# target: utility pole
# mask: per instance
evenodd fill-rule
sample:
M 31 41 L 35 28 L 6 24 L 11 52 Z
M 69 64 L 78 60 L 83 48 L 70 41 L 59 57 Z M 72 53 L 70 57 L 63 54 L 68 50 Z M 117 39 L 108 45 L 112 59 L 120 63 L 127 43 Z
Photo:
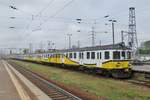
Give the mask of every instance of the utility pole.
M 39 48 L 42 53 L 44 50 L 44 46 L 42 40 L 39 44 Z
M 122 29 L 121 34 L 121 42 L 124 42 L 126 45 L 127 40 L 126 42 L 126 37 L 128 36 L 129 32 L 127 31 L 123 31 Z
M 67 34 L 67 35 L 69 38 L 69 49 L 71 49 L 71 38 L 72 34 Z
M 112 27 L 112 35 L 113 47 L 115 43 L 115 36 L 114 27 L 114 23 L 118 21 L 116 20 L 111 18 L 109 21 L 110 23 L 111 21 Z M 109 18 L 111 16 L 107 15 L 105 16 L 103 17 L 105 18 Z M 106 23 L 106 25 L 107 25 L 107 24 Z
M 115 40 L 114 33 L 114 22 L 112 22 L 112 32 L 113 42 L 113 46 L 115 44 Z
M 92 34 L 91 33 L 92 36 L 92 46 L 95 46 L 95 29 L 96 28 L 92 27 L 92 32 L 91 30 Z
M 109 20 L 112 24 L 112 35 L 113 45 L 114 47 L 115 42 L 115 38 L 114 27 L 114 23 L 118 21 L 112 19 L 110 20 Z
M 124 31 L 121 31 L 121 41 L 123 44 L 124 40 L 124 34 L 123 36 Z
M 32 43 L 29 43 L 29 53 L 31 54 L 33 50 L 33 46 Z
M 92 34 L 92 47 L 95 46 L 95 32 L 96 34 L 95 29 L 97 22 L 96 24 L 96 20 L 94 20 L 94 25 L 92 27 L 91 34 L 92 32 L 91 36 Z
M 79 49 L 80 47 L 80 41 L 78 39 L 77 43 Z
M 101 41 L 100 39 L 99 43 L 100 47 L 102 45 Z
M 48 49 L 47 47 L 48 51 L 51 49 L 51 41 L 48 41 Z

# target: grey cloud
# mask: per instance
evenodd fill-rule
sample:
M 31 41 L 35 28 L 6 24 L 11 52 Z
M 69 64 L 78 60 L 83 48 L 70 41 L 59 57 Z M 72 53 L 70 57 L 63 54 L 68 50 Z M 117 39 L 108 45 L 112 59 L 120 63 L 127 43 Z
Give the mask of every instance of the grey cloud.
M 112 42 L 111 35 L 111 26 L 106 26 L 103 24 L 107 23 L 109 24 L 107 20 L 102 17 L 108 14 L 119 21 L 115 25 L 116 42 L 120 42 L 120 30 L 128 30 L 128 10 L 130 6 L 136 6 L 137 28 L 139 41 L 149 40 L 149 28 L 150 24 L 149 19 L 150 15 L 149 13 L 149 8 L 150 0 L 76 0 L 62 11 L 55 16 L 55 18 L 48 18 L 54 14 L 68 2 L 72 0 L 56 0 L 42 13 L 41 17 L 33 17 L 34 20 L 32 20 L 32 15 L 35 15 L 48 4 L 51 0 L 12 0 L 14 1 L 6 0 L 0 0 L 0 13 L 1 11 L 0 20 L 0 47 L 28 47 L 28 44 L 31 42 L 37 46 L 34 47 L 38 47 L 38 43 L 42 41 L 46 44 L 48 40 L 55 42 L 57 48 L 66 48 L 68 45 L 68 38 L 66 34 L 73 34 L 72 39 L 72 44 L 77 44 L 77 41 L 80 40 L 82 46 L 87 46 L 91 45 L 91 38 L 89 31 L 90 31 L 94 21 L 91 19 L 99 18 L 97 21 L 96 31 L 108 31 L 108 34 L 96 34 L 96 44 L 99 44 L 100 39 L 104 45 Z M 78 18 L 85 19 L 82 24 L 78 24 L 76 20 L 74 20 Z M 16 11 L 9 8 L 9 5 L 14 5 L 20 10 Z M 10 19 L 13 15 L 17 19 Z M 33 31 L 37 29 L 41 27 L 41 30 Z M 15 29 L 10 29 L 11 26 L 15 27 Z M 81 30 L 81 32 L 77 32 L 77 30 Z M 47 20 L 46 23 L 43 21 Z M 40 27 L 40 23 L 42 24 Z

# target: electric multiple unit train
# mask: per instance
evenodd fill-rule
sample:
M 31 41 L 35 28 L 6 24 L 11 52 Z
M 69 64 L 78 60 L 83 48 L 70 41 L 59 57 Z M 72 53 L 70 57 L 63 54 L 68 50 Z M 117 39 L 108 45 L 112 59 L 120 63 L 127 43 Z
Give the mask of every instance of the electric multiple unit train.
M 131 66 L 130 62 L 132 58 L 132 53 L 131 49 L 127 47 L 122 43 L 117 43 L 119 44 L 111 45 L 107 45 L 90 47 L 76 48 L 72 49 L 58 50 L 54 50 L 49 52 L 41 53 L 24 54 L 20 55 L 16 55 L 15 58 L 16 59 L 31 61 L 35 62 L 44 63 L 55 64 L 60 65 L 60 67 L 74 68 L 84 70 L 82 71 L 87 71 L 87 70 L 93 73 L 98 73 L 107 75 L 111 75 L 112 77 L 119 78 L 126 78 L 130 77 L 132 72 L 131 70 Z

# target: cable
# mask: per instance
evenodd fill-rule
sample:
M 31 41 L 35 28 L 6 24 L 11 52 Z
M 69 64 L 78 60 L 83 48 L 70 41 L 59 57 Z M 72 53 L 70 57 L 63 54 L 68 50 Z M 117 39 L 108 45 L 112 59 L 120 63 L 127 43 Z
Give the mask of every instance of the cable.
M 36 17 L 39 15 L 52 4 L 55 0 L 51 0 L 47 5 L 48 6 L 44 7 L 40 12 L 39 10 L 39 14 L 38 12 L 35 16 Z M 30 28 L 30 26 L 33 21 L 33 14 L 30 15 L 32 15 L 32 19 L 30 23 L 27 25 L 26 29 Z M 40 17 L 41 17 L 41 16 L 40 15 Z M 24 32 L 25 34 L 25 31 Z
M 53 18 L 54 17 L 61 12 L 72 3 L 73 3 L 74 0 L 69 1 L 67 4 L 66 4 L 60 9 L 57 11 L 55 11 L 57 12 L 52 15 L 46 20 L 45 20 L 43 24 L 47 22 L 48 22 L 49 18 Z
M 35 17 L 36 17 L 46 10 L 55 0 L 51 0 L 47 5 L 48 6 L 45 6 L 40 12 L 39 10 L 39 14 L 38 12 Z

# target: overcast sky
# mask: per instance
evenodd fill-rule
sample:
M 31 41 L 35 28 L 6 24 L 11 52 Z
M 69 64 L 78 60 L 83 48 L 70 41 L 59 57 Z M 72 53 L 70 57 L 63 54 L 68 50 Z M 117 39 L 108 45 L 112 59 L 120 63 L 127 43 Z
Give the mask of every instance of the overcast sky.
M 95 31 L 97 32 L 95 37 L 95 41 L 97 45 L 101 42 L 103 44 L 108 44 L 112 43 L 111 32 L 111 24 L 107 21 L 110 20 L 103 17 L 106 15 L 110 15 L 110 17 L 117 20 L 117 23 L 115 23 L 115 39 L 117 43 L 121 41 L 120 35 L 120 31 L 123 30 L 128 31 L 128 21 L 129 7 L 135 7 L 136 9 L 137 33 L 139 41 L 140 42 L 147 40 L 150 40 L 150 19 L 149 21 L 150 15 L 150 0 L 0 0 L 0 13 L 1 11 L 0 18 L 0 48 L 19 48 L 28 47 L 29 43 L 31 43 L 35 46 L 32 46 L 36 48 L 42 43 L 46 48 L 47 41 L 51 41 L 55 43 L 56 48 L 68 48 L 68 39 L 67 34 L 72 34 L 72 45 L 77 45 L 77 41 L 79 40 L 82 46 L 91 46 L 91 37 L 90 32 L 92 26 L 95 26 Z M 81 24 L 77 23 L 76 19 L 80 19 L 79 18 L 83 20 Z M 15 6 L 18 10 L 11 9 L 9 6 L 11 5 Z M 15 17 L 15 19 L 11 19 L 10 17 Z M 96 18 L 96 25 L 94 23 Z M 8 28 L 10 27 L 16 27 L 14 28 Z M 104 25 L 107 23 L 109 25 Z M 104 33 L 106 31 L 109 33 Z M 77 31 L 80 30 L 80 32 Z

